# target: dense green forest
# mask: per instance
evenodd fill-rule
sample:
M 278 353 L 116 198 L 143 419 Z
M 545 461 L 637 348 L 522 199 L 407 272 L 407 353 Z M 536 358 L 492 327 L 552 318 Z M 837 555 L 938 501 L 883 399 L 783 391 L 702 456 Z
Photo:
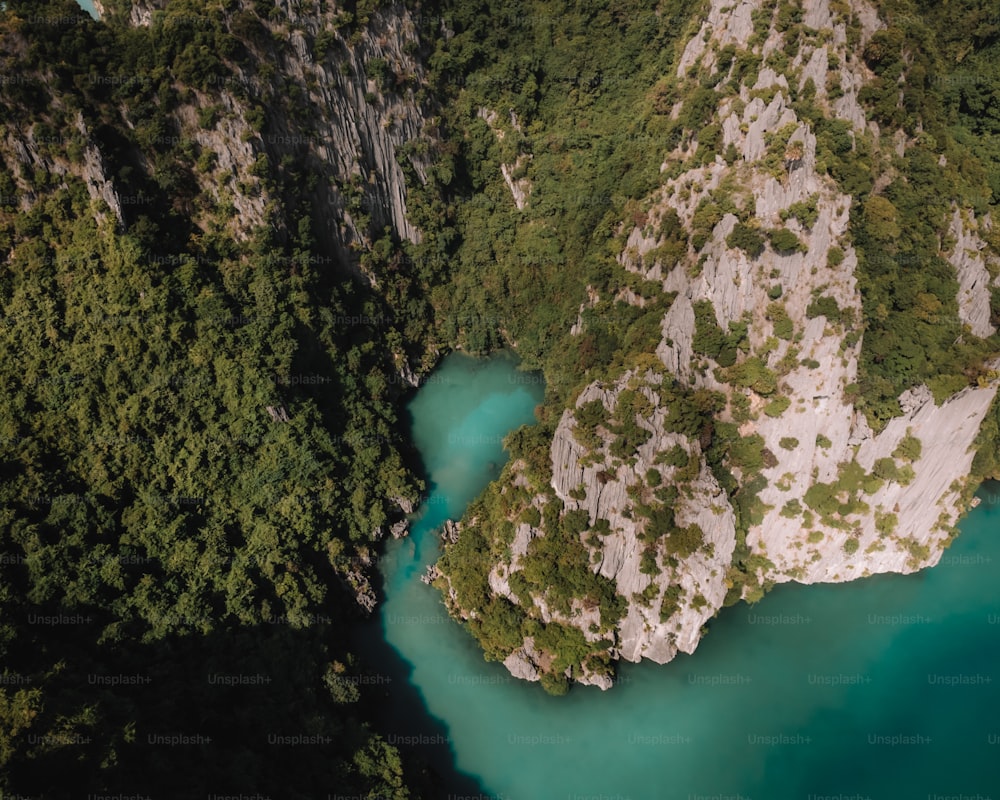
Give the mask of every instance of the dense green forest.
M 675 79 L 677 48 L 697 32 L 705 4 L 696 0 L 565 2 L 443 0 L 407 4 L 420 25 L 419 55 L 428 73 L 416 93 L 440 139 L 424 182 L 407 166 L 410 218 L 424 233 L 416 245 L 371 222 L 358 185 L 337 185 L 368 237 L 358 261 L 380 281 L 362 282 L 317 237 L 316 175 L 306 155 L 258 156 L 247 192 L 266 198 L 267 222 L 237 236 L 238 210 L 200 188 L 215 158 L 177 127 L 180 110 L 196 108 L 197 125 L 211 131 L 225 114 L 217 87 L 232 89 L 255 133 L 265 136 L 291 119 L 307 129 L 300 86 L 267 63 L 291 40 L 284 9 L 268 2 L 174 0 L 146 27 L 130 25 L 128 0 L 109 1 L 106 21 L 94 22 L 69 0 L 8 0 L 0 14 L 0 126 L 10 142 L 30 135 L 39 150 L 29 170 L 9 141 L 0 148 L 0 331 L 4 385 L 0 413 L 0 792 L 57 798 L 80 791 L 183 794 L 194 784 L 223 795 L 429 797 L 439 788 L 420 761 L 388 744 L 372 724 L 379 665 L 361 663 L 347 643 L 361 600 L 370 601 L 379 541 L 424 489 L 402 418 L 401 356 L 429 368 L 437 350 L 515 347 L 527 366 L 544 370 L 548 390 L 539 425 L 509 440 L 535 490 L 547 490 L 551 432 L 584 385 L 651 362 L 672 297 L 618 263 L 629 228 L 646 220 L 641 200 L 671 176 L 659 168 L 665 154 L 695 135 L 712 156 L 714 87 Z M 878 4 L 887 24 L 862 54 L 875 77 L 861 97 L 872 119 L 917 139 L 904 158 L 892 158 L 818 112 L 805 91 L 793 101 L 814 127 L 826 172 L 854 199 L 850 233 L 858 253 L 865 335 L 856 397 L 875 429 L 899 412 L 898 393 L 924 381 L 942 398 L 981 379 L 998 342 L 955 335 L 957 281 L 941 250 L 950 198 L 981 215 L 994 210 L 1000 191 L 1000 24 L 989 0 L 938 3 L 891 0 Z M 601 607 L 601 631 L 621 618 L 621 603 L 576 547 L 587 523 L 551 502 L 543 520 L 553 535 L 535 546 L 523 580 L 561 607 L 583 594 Z M 708 455 L 747 527 L 759 512 L 752 485 L 739 492 L 723 463 L 756 473 L 765 455 L 713 421 L 720 397 L 670 386 L 674 431 L 705 440 Z M 466 605 L 487 604 L 483 584 L 497 530 L 505 537 L 528 492 L 505 496 L 494 486 L 471 510 L 483 520 L 445 559 Z M 488 656 L 498 657 L 527 630 L 569 667 L 612 668 L 575 629 L 540 625 L 508 605 L 493 602 L 473 628 Z M 307 40 L 312 56 L 341 64 L 381 3 L 337 3 L 337 22 Z M 702 546 L 698 529 L 676 527 L 669 507 L 678 491 L 649 477 L 657 501 L 643 510 L 680 557 Z M 723 210 L 706 206 L 692 235 L 674 218 L 662 222 L 658 257 L 667 262 L 702 244 Z M 580 410 L 581 436 L 613 424 L 622 458 L 643 442 L 633 415 L 604 421 L 593 407 Z M 742 348 L 745 330 L 722 331 L 702 318 L 695 348 L 723 361 Z M 97 148 L 123 206 L 121 224 L 81 177 Z M 998 475 L 999 411 L 983 428 L 975 477 Z M 373 58 L 366 68 L 381 92 L 406 91 L 409 79 Z M 511 165 L 511 180 L 530 179 L 530 203 L 518 210 L 500 166 Z M 755 253 L 766 241 L 744 218 L 732 245 Z M 314 737 L 323 747 L 275 748 L 268 737 Z M 582 312 L 585 334 L 569 334 L 590 286 L 602 299 Z M 260 93 L 233 79 L 237 66 L 269 89 Z M 744 52 L 732 54 L 735 72 L 760 69 Z M 799 242 L 774 232 L 771 247 L 792 252 Z M 754 564 L 737 563 L 733 581 L 750 581 Z M 790 27 L 801 5 L 781 0 Z M 642 306 L 615 299 L 627 290 L 647 301 Z M 819 299 L 814 313 L 833 318 L 836 309 Z M 564 692 L 567 682 L 547 676 L 546 689 Z M 748 385 L 770 377 L 742 370 Z M 891 179 L 873 196 L 875 174 Z
M 0 665 L 0 792 L 52 798 L 87 793 L 187 794 L 194 790 L 311 798 L 335 792 L 350 796 L 409 797 L 423 779 L 419 764 L 404 778 L 400 754 L 366 723 L 381 683 L 377 664 L 363 664 L 348 651 L 347 634 L 361 614 L 353 596 L 368 600 L 378 539 L 422 491 L 398 409 L 401 382 L 385 338 L 423 338 L 405 327 L 422 318 L 388 289 L 380 293 L 360 283 L 311 234 L 308 187 L 292 162 L 259 168 L 264 190 L 272 199 L 270 222 L 241 239 L 232 234 L 233 207 L 216 206 L 199 192 L 196 174 L 203 159 L 170 113 L 189 99 L 192 87 L 210 92 L 237 62 L 252 70 L 261 62 L 246 29 L 262 33 L 267 3 L 233 14 L 220 4 L 176 3 L 148 29 L 93 21 L 72 3 L 10 2 L 0 17 L 4 80 L 0 88 L 0 118 L 8 135 L 31 133 L 45 167 L 29 171 L 9 148 L 3 149 L 0 286 L 3 392 L 0 402 Z M 96 143 L 121 201 L 124 220 L 118 225 L 106 202 L 91 199 L 79 171 Z M 403 262 L 399 246 L 387 240 L 377 253 Z M 306 745 L 280 747 L 281 737 L 306 737 Z

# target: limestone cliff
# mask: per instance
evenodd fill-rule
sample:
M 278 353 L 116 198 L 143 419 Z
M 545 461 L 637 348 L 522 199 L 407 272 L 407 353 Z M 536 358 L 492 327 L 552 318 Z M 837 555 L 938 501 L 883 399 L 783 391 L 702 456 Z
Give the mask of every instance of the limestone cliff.
M 900 414 L 875 433 L 857 404 L 859 364 L 864 335 L 858 260 L 849 231 L 853 199 L 817 163 L 817 135 L 792 102 L 806 91 L 826 118 L 845 120 L 854 137 L 899 155 L 913 143 L 904 135 L 890 135 L 865 117 L 858 95 L 872 76 L 856 52 L 883 26 L 873 7 L 862 1 L 804 0 L 800 23 L 816 33 L 792 54 L 785 47 L 781 9 L 759 1 L 714 0 L 701 28 L 680 52 L 676 78 L 726 86 L 734 49 L 748 48 L 761 63 L 750 77 L 720 92 L 716 111 L 705 131 L 718 128 L 713 154 L 694 136 L 668 156 L 660 170 L 670 176 L 645 202 L 642 224 L 622 226 L 620 263 L 674 297 L 663 318 L 655 362 L 627 371 L 612 383 L 587 385 L 558 422 L 551 444 L 551 487 L 564 516 L 583 509 L 589 529 L 578 536 L 594 572 L 610 580 L 627 606 L 606 643 L 611 658 L 664 662 L 695 649 L 707 623 L 728 602 L 757 600 L 773 583 L 846 581 L 882 572 L 912 572 L 938 563 L 967 501 L 974 442 L 997 393 L 992 377 L 937 400 L 923 384 L 898 396 Z M 991 225 L 955 208 L 946 253 L 959 285 L 956 335 L 986 338 L 994 333 L 990 302 L 996 266 L 980 234 Z M 513 544 L 490 574 L 490 589 L 544 621 L 576 626 L 596 644 L 597 613 L 553 614 L 537 591 L 525 598 L 512 589 L 512 576 L 531 562 L 530 542 L 551 534 L 541 525 L 519 524 Z M 713 424 L 684 434 L 675 410 L 684 392 L 719 398 Z M 504 662 L 515 676 L 538 681 L 549 660 L 528 637 Z M 680 258 L 664 259 L 660 232 L 676 223 L 684 227 L 690 247 Z M 737 432 L 741 446 L 721 460 L 712 451 L 713 427 Z M 674 516 L 665 529 L 654 532 L 650 507 L 663 500 Z M 570 673 L 577 681 L 609 687 L 609 675 L 584 669 Z M 573 336 L 586 334 L 583 311 L 598 300 L 593 294 L 572 327 Z M 544 492 L 529 500 L 544 518 Z M 692 548 L 676 544 L 693 530 Z M 888 174 L 876 177 L 876 191 L 888 182 Z
M 342 8 L 334 4 L 279 3 L 272 14 L 259 18 L 251 3 L 236 3 L 227 7 L 228 26 L 240 25 L 249 56 L 227 64 L 230 75 L 212 76 L 204 87 L 191 89 L 173 113 L 176 140 L 192 145 L 203 166 L 196 175 L 203 191 L 216 205 L 232 208 L 231 229 L 238 236 L 246 236 L 255 226 L 275 224 L 263 178 L 269 170 L 294 171 L 299 181 L 308 181 L 314 234 L 328 252 L 336 253 L 338 261 L 375 283 L 379 277 L 363 268 L 360 257 L 388 228 L 397 239 L 418 242 L 422 236 L 407 214 L 407 169 L 418 182 L 425 181 L 435 137 L 426 125 L 431 113 L 416 97 L 425 73 L 418 56 L 421 46 L 414 17 L 404 5 L 387 5 L 348 25 Z M 145 0 L 129 5 L 128 24 L 152 27 L 166 0 Z M 244 33 L 250 25 L 257 26 L 251 37 Z

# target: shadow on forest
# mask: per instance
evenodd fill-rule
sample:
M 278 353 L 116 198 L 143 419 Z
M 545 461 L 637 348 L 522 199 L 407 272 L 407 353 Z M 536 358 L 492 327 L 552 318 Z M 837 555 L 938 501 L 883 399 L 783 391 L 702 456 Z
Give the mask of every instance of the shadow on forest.
M 36 608 L 24 610 L 19 644 L 3 659 L 8 696 L 20 689 L 42 689 L 42 707 L 29 728 L 15 737 L 0 732 L 0 743 L 13 742 L 18 749 L 0 782 L 12 794 L 52 800 L 107 793 L 154 798 L 229 795 L 281 798 L 383 797 L 368 794 L 369 786 L 392 786 L 391 761 L 371 742 L 374 731 L 360 720 L 374 720 L 383 739 L 398 746 L 403 759 L 405 782 L 417 797 L 432 798 L 480 792 L 475 780 L 456 773 L 444 726 L 430 717 L 418 693 L 408 682 L 410 668 L 380 636 L 377 621 L 340 623 L 332 621 L 297 630 L 285 624 L 267 624 L 205 634 L 172 635 L 151 643 L 96 644 L 103 623 L 94 612 L 63 616 L 57 625 L 50 618 L 58 612 Z M 332 692 L 324 684 L 325 667 L 346 650 L 352 626 L 365 640 L 366 664 L 346 663 Z M 352 685 L 361 693 L 357 702 L 335 702 L 352 694 Z

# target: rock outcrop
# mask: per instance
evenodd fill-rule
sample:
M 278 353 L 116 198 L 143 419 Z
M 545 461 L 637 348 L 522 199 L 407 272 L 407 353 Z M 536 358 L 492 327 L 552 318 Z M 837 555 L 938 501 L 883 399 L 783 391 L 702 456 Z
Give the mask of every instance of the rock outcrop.
M 996 327 L 991 322 L 991 287 L 997 285 L 987 267 L 986 243 L 979 237 L 974 229 L 967 226 L 957 207 L 953 213 L 949 233 L 955 243 L 948 260 L 955 268 L 959 283 L 958 301 L 960 318 L 977 337 L 985 338 L 996 332 Z M 1000 265 L 994 257 L 992 261 L 995 273 Z M 983 224 L 990 225 L 988 218 Z
M 857 257 L 848 234 L 852 201 L 817 164 L 817 137 L 790 100 L 810 83 L 823 114 L 848 121 L 856 136 L 866 135 L 885 148 L 908 148 L 907 137 L 880 136 L 860 107 L 857 96 L 870 74 L 847 44 L 849 23 L 864 44 L 882 25 L 872 5 L 850 2 L 850 22 L 826 0 L 806 0 L 802 5 L 803 24 L 827 34 L 802 45 L 783 74 L 763 64 L 750 84 L 721 97 L 713 120 L 721 133 L 717 154 L 704 154 L 696 140 L 678 146 L 660 169 L 675 176 L 646 200 L 643 224 L 620 231 L 625 244 L 618 263 L 676 296 L 662 320 L 656 365 L 627 371 L 613 382 L 587 385 L 558 423 L 551 445 L 551 488 L 564 514 L 586 512 L 590 530 L 580 536 L 593 572 L 613 582 L 617 595 L 629 601 L 607 647 L 611 658 L 665 662 L 696 649 L 706 622 L 728 601 L 757 599 L 776 582 L 839 582 L 883 572 L 912 572 L 938 563 L 963 509 L 977 434 L 997 395 L 997 380 L 988 377 L 936 403 L 928 386 L 917 386 L 898 397 L 901 414 L 875 433 L 855 403 L 864 330 Z M 677 79 L 719 74 L 718 53 L 729 44 L 743 48 L 754 35 L 762 61 L 782 47 L 782 33 L 756 0 L 713 0 L 706 19 L 679 56 Z M 985 242 L 957 208 L 952 219 L 950 261 L 956 270 L 960 321 L 975 337 L 991 336 L 991 268 Z M 511 589 L 534 540 L 549 535 L 544 526 L 520 523 L 508 552 L 489 575 L 489 589 L 543 619 L 579 628 L 588 642 L 597 643 L 600 615 L 589 608 L 556 615 L 539 596 L 519 596 Z M 739 434 L 741 456 L 709 464 L 712 426 L 693 437 L 677 431 L 678 390 L 723 398 L 715 423 Z M 672 263 L 661 261 L 657 229 L 674 212 L 692 238 L 688 254 Z M 545 671 L 544 657 L 527 638 L 504 662 L 514 675 L 536 681 Z M 643 442 L 627 454 L 613 444 L 631 426 L 643 430 Z M 658 504 L 673 513 L 669 533 L 650 536 Z M 735 342 L 727 355 L 706 350 L 706 339 L 728 336 Z M 586 334 L 585 309 L 599 301 L 595 294 L 581 308 L 571 333 Z M 609 677 L 582 670 L 575 680 L 609 687 Z M 602 409 L 606 421 L 581 432 L 579 413 L 591 418 Z M 694 230 L 704 224 L 706 203 L 719 209 L 708 229 Z M 541 513 L 546 501 L 541 494 L 530 500 Z M 638 305 L 642 299 L 622 292 L 618 298 Z M 738 484 L 724 491 L 719 474 Z M 619 408 L 627 394 L 631 398 L 624 418 Z M 686 534 L 693 546 L 677 547 Z
M 262 25 L 262 35 L 247 43 L 252 57 L 226 65 L 231 74 L 213 77 L 206 87 L 190 89 L 172 113 L 176 141 L 191 144 L 203 167 L 194 172 L 202 191 L 211 201 L 207 208 L 231 208 L 230 230 L 238 239 L 248 236 L 256 227 L 277 225 L 280 233 L 291 235 L 273 216 L 261 176 L 271 170 L 295 169 L 311 181 L 312 233 L 328 253 L 335 253 L 338 264 L 375 284 L 379 277 L 363 266 L 361 257 L 388 228 L 396 239 L 420 242 L 421 234 L 408 215 L 406 171 L 423 183 L 436 139 L 426 123 L 431 113 L 416 98 L 425 72 L 416 54 L 420 48 L 416 21 L 404 5 L 388 5 L 373 11 L 355 29 L 343 26 L 338 7 L 280 2 L 275 16 L 257 18 L 250 3 L 240 2 L 228 8 L 229 16 L 250 15 Z M 129 6 L 128 25 L 151 26 L 166 6 L 165 0 L 142 0 Z

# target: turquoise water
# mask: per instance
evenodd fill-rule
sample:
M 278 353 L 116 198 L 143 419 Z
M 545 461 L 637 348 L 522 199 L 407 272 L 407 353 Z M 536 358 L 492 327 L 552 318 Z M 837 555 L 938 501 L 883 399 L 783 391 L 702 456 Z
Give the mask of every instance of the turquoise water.
M 413 719 L 398 721 L 399 744 L 447 743 L 458 769 L 480 782 L 479 797 L 530 800 L 552 798 L 608 800 L 758 798 L 972 799 L 1000 792 L 1000 684 L 1000 550 L 998 497 L 993 493 L 963 521 L 961 535 L 938 567 L 913 576 L 880 576 L 848 585 L 779 586 L 756 606 L 724 609 L 695 654 L 664 665 L 625 665 L 611 692 L 578 686 L 563 698 L 548 697 L 539 686 L 513 680 L 499 664 L 486 663 L 471 637 L 446 616 L 439 594 L 418 579 L 438 554 L 436 529 L 446 517 L 457 518 L 503 463 L 498 437 L 531 419 L 542 389 L 504 358 L 482 363 L 453 355 L 411 402 L 414 436 L 434 485 L 409 539 L 392 543 L 382 562 L 386 597 L 381 614 L 384 637 L 408 665 L 408 680 L 442 733 L 430 738 Z
M 92 1 L 90 0 L 77 0 L 78 5 L 85 11 L 92 16 L 95 20 L 99 19 L 99 15 Z

